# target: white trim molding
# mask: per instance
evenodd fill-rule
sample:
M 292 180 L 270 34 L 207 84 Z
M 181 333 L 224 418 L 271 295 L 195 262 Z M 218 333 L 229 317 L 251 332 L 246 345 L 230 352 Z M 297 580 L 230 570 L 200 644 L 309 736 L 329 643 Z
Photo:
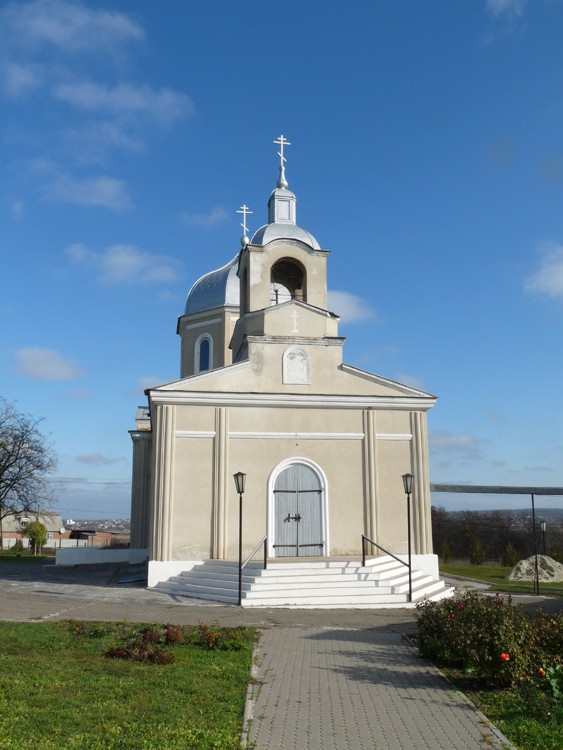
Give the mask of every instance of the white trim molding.
M 206 326 L 222 322 L 221 318 L 213 318 L 215 319 L 206 320 L 201 322 L 189 324 L 185 326 L 185 330 L 189 330 Z
M 209 372 L 213 370 L 213 357 L 214 343 L 212 335 L 208 332 L 200 334 L 196 340 L 194 346 L 194 368 L 195 374 L 199 374 L 201 372 Z M 209 346 L 209 366 L 204 370 L 200 370 L 201 346 L 205 340 L 207 341 Z
M 233 439 L 283 439 L 316 440 L 361 440 L 365 437 L 363 433 L 324 433 L 284 432 L 230 432 L 229 437 Z

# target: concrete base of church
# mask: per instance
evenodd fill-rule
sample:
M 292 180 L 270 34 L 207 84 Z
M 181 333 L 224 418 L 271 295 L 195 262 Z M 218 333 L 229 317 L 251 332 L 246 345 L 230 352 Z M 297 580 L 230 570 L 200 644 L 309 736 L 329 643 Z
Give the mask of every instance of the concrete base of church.
M 165 561 L 150 561 L 148 565 L 148 587 L 151 588 L 170 579 L 175 576 L 179 576 L 183 572 L 187 572 L 193 569 L 197 565 L 203 564 L 204 560 Z M 430 576 L 435 579 L 439 578 L 439 571 L 438 556 L 434 554 L 420 555 L 412 555 L 412 569 Z M 274 566 L 278 563 L 288 563 L 288 558 L 268 559 L 268 565 Z M 402 560 L 406 563 L 409 557 L 402 555 L 397 555 L 397 558 Z M 358 557 L 350 556 L 350 561 L 357 561 Z M 314 558 L 319 562 L 323 563 L 323 558 Z M 291 558 L 292 562 L 299 558 Z M 328 558 L 324 558 L 324 560 L 328 562 Z
M 412 569 L 418 571 L 422 572 L 435 578 L 439 578 L 439 563 L 438 556 L 434 554 L 429 554 L 425 555 L 412 555 Z M 408 556 L 402 555 L 397 555 L 397 557 L 407 563 L 408 563 Z
M 148 588 L 155 587 L 158 583 L 166 581 L 173 576 L 177 576 L 184 572 L 190 571 L 196 565 L 201 564 L 204 560 L 185 560 L 181 561 L 149 561 L 148 568 Z

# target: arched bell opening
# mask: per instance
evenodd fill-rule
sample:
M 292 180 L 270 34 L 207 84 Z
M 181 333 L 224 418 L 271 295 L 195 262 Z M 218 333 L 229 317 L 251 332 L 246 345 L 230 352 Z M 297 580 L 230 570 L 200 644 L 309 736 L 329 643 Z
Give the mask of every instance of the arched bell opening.
M 272 266 L 270 274 L 271 305 L 279 304 L 294 299 L 306 302 L 306 272 L 303 266 L 293 259 L 285 258 L 278 261 Z

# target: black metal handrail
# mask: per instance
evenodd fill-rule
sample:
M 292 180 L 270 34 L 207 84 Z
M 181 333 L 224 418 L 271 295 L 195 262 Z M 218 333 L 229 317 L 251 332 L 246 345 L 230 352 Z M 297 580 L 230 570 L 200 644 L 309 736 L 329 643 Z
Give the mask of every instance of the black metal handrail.
M 249 562 L 253 558 L 260 547 L 263 546 L 263 566 L 265 570 L 267 567 L 267 536 L 264 536 L 258 543 L 241 566 L 241 569 L 244 569 Z
M 410 554 L 409 557 L 409 562 L 406 562 L 387 550 L 377 543 L 363 534 L 361 535 L 362 541 L 362 567 L 365 567 L 366 561 L 366 542 L 368 542 L 372 545 L 408 568 L 409 574 L 409 601 L 412 601 L 412 571 L 410 561 Z
M 258 543 L 243 563 L 241 560 L 239 563 L 239 586 L 238 605 L 241 606 L 242 602 L 242 572 L 247 565 L 253 558 L 260 547 L 263 546 L 263 566 L 265 570 L 267 567 L 267 536 L 264 536 Z

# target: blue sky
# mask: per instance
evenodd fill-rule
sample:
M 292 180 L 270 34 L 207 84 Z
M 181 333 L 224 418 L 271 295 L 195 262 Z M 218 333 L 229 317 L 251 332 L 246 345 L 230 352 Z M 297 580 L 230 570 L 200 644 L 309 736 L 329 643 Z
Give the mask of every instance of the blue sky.
M 345 3 L 323 0 L 279 4 L 254 0 L 133 0 L 107 1 L 22 0 L 0 3 L 0 241 L 3 285 L 0 300 L 0 394 L 43 421 L 59 455 L 57 506 L 65 519 L 128 516 L 131 444 L 128 432 L 145 388 L 179 377 L 179 340 L 174 330 L 190 287 L 200 275 L 229 261 L 239 249 L 240 227 L 236 209 L 244 202 L 251 207 L 250 232 L 266 222 L 266 203 L 277 177 L 276 137 L 282 132 L 289 140 L 287 178 L 298 199 L 298 221 L 328 249 L 331 307 L 340 314 L 346 362 L 437 394 L 439 401 L 429 417 L 432 482 L 563 486 L 561 395 L 563 304 L 563 0 L 374 0 Z M 462 508 L 480 500 L 458 496 Z

